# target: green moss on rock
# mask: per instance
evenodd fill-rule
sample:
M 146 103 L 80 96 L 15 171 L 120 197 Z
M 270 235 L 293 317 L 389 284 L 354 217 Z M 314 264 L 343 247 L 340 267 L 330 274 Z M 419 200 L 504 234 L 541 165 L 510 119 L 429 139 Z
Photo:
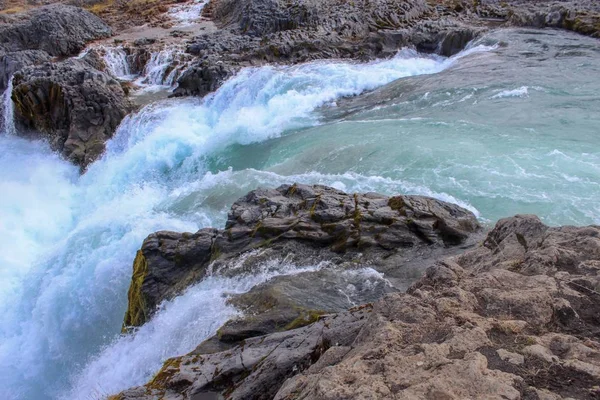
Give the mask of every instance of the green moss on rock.
M 126 333 L 130 327 L 142 325 L 146 320 L 147 316 L 147 312 L 145 299 L 142 293 L 142 286 L 147 275 L 148 271 L 147 261 L 140 249 L 136 255 L 133 265 L 133 273 L 131 282 L 128 293 L 128 308 L 125 314 L 122 332 Z

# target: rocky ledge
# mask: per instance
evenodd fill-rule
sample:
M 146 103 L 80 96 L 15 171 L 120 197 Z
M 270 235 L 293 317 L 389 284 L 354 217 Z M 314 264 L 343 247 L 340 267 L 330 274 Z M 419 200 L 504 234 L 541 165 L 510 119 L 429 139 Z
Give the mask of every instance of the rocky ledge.
M 485 238 L 477 235 L 478 227 L 474 217 L 464 209 L 431 199 L 414 196 L 349 195 L 327 187 L 296 185 L 252 192 L 233 206 L 225 230 L 203 230 L 195 234 L 155 233 L 148 238 L 136 259 L 129 300 L 143 302 L 129 305 L 140 323 L 150 315 L 149 305 L 174 295 L 206 273 L 207 265 L 226 265 L 228 259 L 256 247 L 268 249 L 270 258 L 289 254 L 298 261 L 330 258 L 336 265 L 334 275 L 350 268 L 355 257 L 392 277 L 418 259 L 425 272 L 404 292 L 396 290 L 378 291 L 376 301 L 335 313 L 320 313 L 295 324 L 252 333 L 248 326 L 261 319 L 261 313 L 243 316 L 187 355 L 170 359 L 147 385 L 124 391 L 110 399 L 401 399 L 600 399 L 600 227 L 547 227 L 536 216 L 522 215 L 500 220 Z M 288 290 L 287 300 L 298 297 L 277 279 L 249 291 L 246 306 L 262 305 L 262 295 Z M 270 315 L 289 306 L 289 302 L 270 300 Z M 323 285 L 312 275 L 313 294 L 323 297 Z M 262 261 L 242 257 L 246 269 Z M 243 333 L 234 339 L 223 331 Z M 479 238 L 483 239 L 475 247 L 468 244 Z M 240 273 L 224 267 L 223 273 Z
M 89 42 L 108 37 L 112 34 L 111 28 L 96 16 L 80 8 L 61 4 L 56 4 L 38 8 L 25 13 L 3 18 L 0 24 L 0 87 L 5 90 L 12 82 L 12 98 L 14 105 L 14 116 L 16 131 L 21 136 L 47 139 L 51 147 L 83 170 L 103 153 L 106 141 L 112 136 L 123 118 L 133 109 L 119 82 L 105 72 L 103 62 L 92 54 L 76 57 Z
M 480 230 L 474 214 L 455 205 L 420 196 L 403 196 L 389 197 L 372 193 L 351 195 L 326 186 L 285 185 L 275 189 L 257 189 L 233 204 L 224 230 L 206 228 L 195 233 L 155 232 L 145 240 L 135 259 L 133 278 L 129 292 L 129 306 L 124 323 L 125 328 L 142 325 L 150 317 L 160 302 L 175 296 L 189 285 L 202 279 L 207 273 L 216 271 L 227 276 L 252 271 L 268 260 L 278 258 L 297 265 L 315 265 L 325 261 L 343 269 L 354 268 L 358 265 L 368 265 L 402 282 L 404 271 L 393 271 L 400 265 L 408 263 L 415 269 L 426 259 L 453 251 L 457 247 L 472 244 L 470 236 Z
M 586 0 L 580 1 L 474 0 L 364 0 L 348 1 L 324 0 L 211 0 L 204 9 L 204 15 L 214 21 L 220 30 L 198 36 L 188 42 L 187 52 L 197 57 L 192 65 L 178 80 L 177 95 L 203 95 L 216 89 L 225 80 L 242 67 L 273 63 L 299 63 L 317 59 L 346 58 L 362 60 L 391 57 L 402 47 L 413 47 L 420 51 L 450 56 L 462 50 L 468 42 L 490 29 L 505 26 L 551 27 L 572 30 L 579 33 L 600 37 L 600 7 L 597 2 Z

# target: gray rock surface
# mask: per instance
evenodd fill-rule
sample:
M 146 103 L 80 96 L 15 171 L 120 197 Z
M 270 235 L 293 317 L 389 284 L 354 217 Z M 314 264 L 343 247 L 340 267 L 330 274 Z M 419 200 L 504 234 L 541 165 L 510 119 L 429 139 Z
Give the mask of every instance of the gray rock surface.
M 27 66 L 35 65 L 52 60 L 51 56 L 43 50 L 23 50 L 2 54 L 0 56 L 0 91 L 4 91 L 8 87 L 9 81 L 13 74 L 18 71 Z
M 204 95 L 214 90 L 242 67 L 273 63 L 299 63 L 317 59 L 344 58 L 363 60 L 391 57 L 402 47 L 412 47 L 423 52 L 434 52 L 448 57 L 463 49 L 467 43 L 489 29 L 504 26 L 520 26 L 561 28 L 600 38 L 600 6 L 594 1 L 569 1 L 483 0 L 479 1 L 451 0 L 430 1 L 422 0 L 358 0 L 354 1 L 316 0 L 212 0 L 205 9 L 205 16 L 212 18 L 220 29 L 216 32 L 198 36 L 189 42 L 187 51 L 198 59 L 180 78 L 175 95 Z
M 343 269 L 354 268 L 358 265 L 369 266 L 385 273 L 397 288 L 414 279 L 415 272 L 433 257 L 450 254 L 459 248 L 473 243 L 480 228 L 473 214 L 461 207 L 421 196 L 404 196 L 388 197 L 373 193 L 361 194 L 348 194 L 326 186 L 284 185 L 276 189 L 260 189 L 253 191 L 233 204 L 224 230 L 203 229 L 195 233 L 157 232 L 147 237 L 134 262 L 134 275 L 129 293 L 129 305 L 124 323 L 124 327 L 141 325 L 150 317 L 159 303 L 178 294 L 189 285 L 202 279 L 209 269 L 227 275 L 251 272 L 268 260 L 285 258 L 287 262 L 299 265 L 315 265 L 324 261 Z
M 440 21 L 441 14 L 425 0 L 409 0 L 401 2 L 393 0 L 360 0 L 349 2 L 302 0 L 287 1 L 279 0 L 213 0 L 206 10 L 220 28 L 219 32 L 198 36 L 188 44 L 188 52 L 198 57 L 197 61 L 180 79 L 176 95 L 203 95 L 213 90 L 241 67 L 266 63 L 295 63 L 327 58 L 349 58 L 363 60 L 393 56 L 401 47 L 412 46 L 420 50 L 450 55 L 462 50 L 467 43 L 482 32 L 483 28 L 475 24 L 466 25 L 452 16 Z
M 77 55 L 85 46 L 88 42 L 99 39 L 111 36 L 111 28 L 94 14 L 77 7 L 60 4 L 54 4 L 47 6 L 36 8 L 26 13 L 13 16 L 0 25 L 0 50 L 7 53 L 24 50 L 42 50 L 53 56 L 70 56 Z
M 519 215 L 499 221 L 480 246 L 459 255 L 433 262 L 425 275 L 406 292 L 389 294 L 373 304 L 322 317 L 316 323 L 297 329 L 249 339 L 237 347 L 208 354 L 201 347 L 188 355 L 168 360 L 154 379 L 145 386 L 128 390 L 110 398 L 115 400 L 172 399 L 332 399 L 598 399 L 600 392 L 600 226 L 548 228 L 534 216 Z
M 106 141 L 111 137 L 121 121 L 132 109 L 119 82 L 105 73 L 92 68 L 85 60 L 69 59 L 59 63 L 48 63 L 24 68 L 14 75 L 12 98 L 14 103 L 15 123 L 20 135 L 46 138 L 53 149 L 59 152 L 67 159 L 78 165 L 83 169 L 103 153 Z

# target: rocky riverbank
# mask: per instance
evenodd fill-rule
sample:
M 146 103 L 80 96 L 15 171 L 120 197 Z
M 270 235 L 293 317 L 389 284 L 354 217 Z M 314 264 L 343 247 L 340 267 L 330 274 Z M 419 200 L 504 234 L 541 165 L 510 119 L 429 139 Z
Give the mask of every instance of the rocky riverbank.
M 600 8 L 594 1 L 533 2 L 517 0 L 504 1 L 418 0 L 337 1 L 211 0 L 203 9 L 201 4 L 152 1 L 138 2 L 92 2 L 77 3 L 92 12 L 74 6 L 57 4 L 16 12 L 31 7 L 7 1 L 5 14 L 0 14 L 0 86 L 8 88 L 10 76 L 15 76 L 12 95 L 17 131 L 24 136 L 46 137 L 55 149 L 83 170 L 104 151 L 105 143 L 113 134 L 123 117 L 134 109 L 127 95 L 132 84 L 120 81 L 102 60 L 102 49 L 84 58 L 93 62 L 65 60 L 78 54 L 92 40 L 104 48 L 118 45 L 124 52 L 124 68 L 131 74 L 149 73 L 149 83 L 174 85 L 175 96 L 197 95 L 202 96 L 213 91 L 242 68 L 270 63 L 298 63 L 317 59 L 344 58 L 364 61 L 392 56 L 402 47 L 413 47 L 422 52 L 434 52 L 448 56 L 460 51 L 470 41 L 489 29 L 504 26 L 524 26 L 562 28 L 593 36 L 599 36 Z M 159 71 L 147 71 L 152 62 L 160 65 Z
M 351 195 L 327 187 L 294 185 L 271 190 L 256 190 L 233 204 L 225 230 L 205 229 L 194 234 L 158 232 L 148 237 L 136 258 L 125 325 L 139 325 L 149 318 L 159 301 L 172 297 L 207 274 L 233 275 L 251 271 L 271 259 L 286 259 L 301 266 L 327 261 L 330 267 L 316 272 L 274 279 L 229 300 L 244 312 L 188 355 L 170 359 L 146 386 L 127 390 L 111 399 L 388 399 L 392 398 L 431 399 L 596 399 L 600 394 L 600 227 L 547 227 L 535 216 L 521 215 L 501 220 L 484 238 L 473 215 L 457 206 L 418 196 L 387 197 L 375 194 Z M 340 276 L 364 265 L 384 273 L 387 284 L 364 288 L 356 300 L 366 303 L 346 310 L 340 299 L 351 291 Z

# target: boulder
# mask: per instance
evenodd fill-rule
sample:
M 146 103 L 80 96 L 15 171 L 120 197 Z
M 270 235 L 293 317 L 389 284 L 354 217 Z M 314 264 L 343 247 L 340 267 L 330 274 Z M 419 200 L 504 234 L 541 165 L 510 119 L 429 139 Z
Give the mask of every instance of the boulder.
M 41 50 L 53 56 L 75 56 L 91 41 L 109 37 L 111 33 L 111 28 L 95 15 L 81 8 L 62 4 L 54 4 L 33 9 L 23 14 L 14 15 L 11 19 L 0 25 L 0 49 L 6 53 L 24 50 Z
M 461 207 L 422 196 L 401 196 L 389 197 L 373 193 L 350 194 L 325 186 L 311 186 L 295 184 L 282 186 L 276 189 L 260 189 L 253 191 L 233 204 L 224 230 L 206 228 L 195 233 L 157 232 L 147 237 L 134 262 L 132 282 L 129 291 L 129 304 L 124 323 L 125 328 L 144 324 L 163 300 L 174 297 L 191 284 L 202 279 L 209 270 L 228 276 L 243 273 L 251 273 L 260 265 L 269 260 L 286 258 L 286 262 L 298 265 L 315 265 L 325 261 L 342 269 L 354 268 L 358 265 L 369 266 L 383 272 L 398 287 L 406 286 L 406 270 L 411 275 L 433 257 L 455 253 L 459 248 L 473 243 L 480 228 L 474 215 Z
M 69 59 L 58 63 L 48 63 L 24 68 L 14 75 L 12 98 L 15 105 L 14 110 L 15 124 L 20 135 L 25 136 L 46 138 L 53 149 L 59 152 L 67 159 L 84 169 L 103 153 L 106 141 L 111 137 L 121 121 L 131 111 L 131 106 L 119 82 L 108 75 L 91 67 L 85 60 Z

